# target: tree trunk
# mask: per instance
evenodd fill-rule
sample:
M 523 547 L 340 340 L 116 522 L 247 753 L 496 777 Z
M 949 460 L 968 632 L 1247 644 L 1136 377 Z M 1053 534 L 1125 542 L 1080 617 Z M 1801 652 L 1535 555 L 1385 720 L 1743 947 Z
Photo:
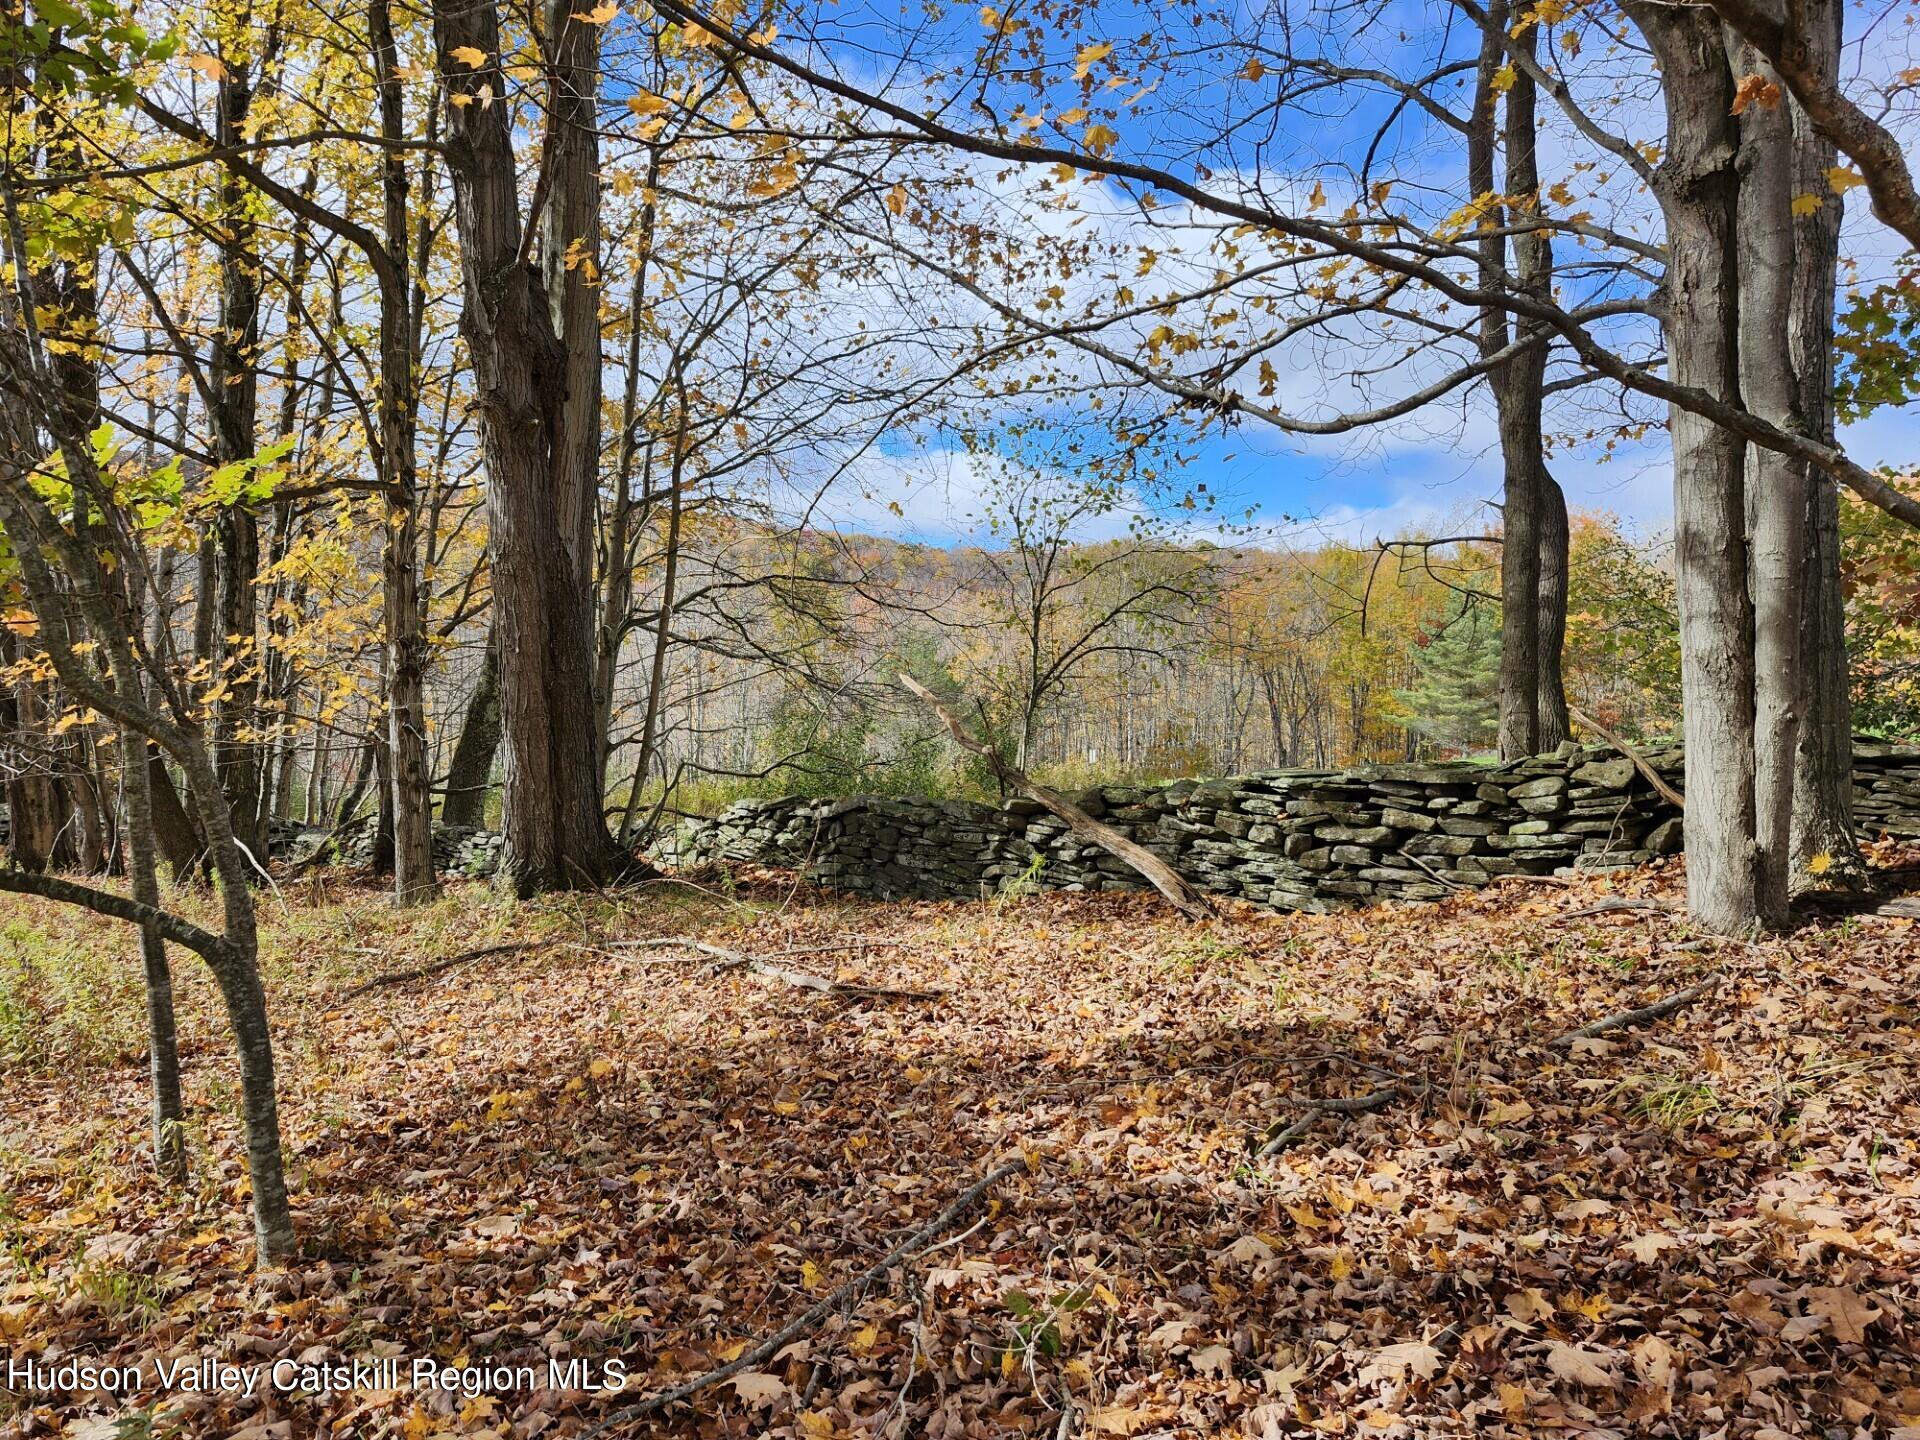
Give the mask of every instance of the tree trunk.
M 519 893 L 603 884 L 614 872 L 616 851 L 602 815 L 594 726 L 591 577 L 587 573 L 597 447 L 583 444 L 580 417 L 568 411 L 568 384 L 591 367 L 597 378 L 598 325 L 557 336 L 545 285 L 525 260 L 515 158 L 506 106 L 475 102 L 449 108 L 445 143 L 460 235 L 464 296 L 462 327 L 472 359 L 488 493 L 504 756 L 502 880 Z M 490 83 L 499 92 L 500 35 L 495 4 L 436 0 L 432 17 L 441 72 L 452 95 L 467 95 Z M 597 180 L 576 139 L 557 139 L 550 204 L 579 224 L 582 191 L 591 192 L 597 214 Z M 566 92 L 581 85 L 576 32 L 597 27 L 563 18 L 561 46 L 549 50 L 569 116 L 578 108 Z M 470 48 L 488 58 L 478 71 L 455 57 Z M 568 239 L 590 247 L 593 236 L 583 230 Z M 577 261 L 568 285 L 586 285 Z M 558 132 L 570 128 L 561 115 L 548 116 Z M 562 295 L 561 311 L 577 313 Z
M 1536 479 L 1539 466 L 1539 410 L 1525 406 L 1526 369 L 1536 356 L 1530 352 L 1513 358 L 1487 377 L 1496 403 L 1503 468 L 1501 590 L 1501 647 L 1497 686 L 1499 755 L 1507 759 L 1535 752 L 1538 734 L 1536 699 L 1539 664 L 1539 637 L 1536 608 L 1539 583 L 1539 500 Z M 1506 269 L 1507 243 L 1499 231 L 1508 217 L 1499 203 L 1495 169 L 1500 101 L 1499 77 L 1506 64 L 1505 40 L 1509 7 L 1505 0 L 1492 0 L 1488 7 L 1467 131 L 1467 178 L 1470 202 L 1486 207 L 1475 214 L 1480 287 L 1497 291 Z M 1479 317 L 1478 346 L 1483 360 L 1505 350 L 1511 337 L 1506 312 L 1488 305 Z
M 184 1119 L 172 979 L 164 940 L 155 925 L 142 924 L 140 934 L 148 1028 L 153 1162 L 158 1173 L 179 1184 L 187 1179 Z M 134 762 L 125 767 L 127 853 L 132 896 L 138 902 L 158 910 L 161 900 L 156 868 L 152 797 L 151 766 Z M 122 742 L 129 755 L 138 753 L 134 738 L 124 733 Z M 124 676 L 121 684 L 137 683 L 135 676 Z
M 1563 675 L 1563 660 L 1567 619 L 1570 566 L 1570 541 L 1569 518 L 1564 492 L 1543 464 L 1540 472 L 1538 630 L 1539 667 L 1536 690 L 1537 744 L 1542 751 L 1553 749 L 1571 737 L 1570 716 Z
M 1530 627 L 1533 673 L 1532 750 L 1550 750 L 1569 737 L 1569 719 L 1562 675 L 1569 565 L 1569 525 L 1564 495 L 1545 465 L 1543 413 L 1549 337 L 1535 322 L 1515 321 L 1516 338 L 1538 337 L 1535 347 L 1514 358 L 1494 377 L 1502 411 L 1502 450 L 1507 486 L 1524 492 L 1527 518 L 1533 529 L 1535 596 Z M 1512 197 L 1510 219 L 1517 223 L 1539 213 L 1536 83 L 1520 70 L 1506 96 L 1507 193 Z M 1552 301 L 1554 260 L 1549 230 L 1516 233 L 1512 243 L 1516 286 L 1544 304 Z M 1519 40 L 1530 51 L 1537 43 L 1538 28 L 1529 26 Z M 1512 598 L 1526 606 L 1521 575 Z M 1517 670 L 1510 680 L 1518 688 L 1526 679 Z M 1503 604 L 1506 594 L 1503 556 Z
M 259 613 L 256 583 L 260 565 L 258 528 L 254 515 L 239 500 L 221 510 L 212 527 L 218 564 L 217 630 L 210 640 L 221 661 L 216 672 L 227 688 L 215 708 L 218 763 L 222 790 L 231 812 L 234 841 L 265 863 L 260 825 L 263 764 L 257 731 L 260 657 L 256 648 Z M 246 186 L 224 168 L 219 181 L 221 299 L 209 370 L 214 455 L 222 465 L 243 461 L 257 453 L 257 436 L 260 264 Z M 223 147 L 244 144 L 253 96 L 247 61 L 225 56 L 216 98 L 216 142 Z
M 383 157 L 384 237 L 389 264 L 382 268 L 380 304 L 381 377 L 379 394 L 380 472 L 387 486 L 383 557 L 383 603 L 387 640 L 387 737 L 396 901 L 403 906 L 424 903 L 437 895 L 432 847 L 432 811 L 427 755 L 425 677 L 428 649 L 420 590 L 417 477 L 415 453 L 417 394 L 409 270 L 408 181 L 403 92 L 387 0 L 370 0 L 369 30 L 378 85 L 382 136 L 390 143 Z
M 1738 438 L 1674 405 L 1668 410 L 1674 473 L 1676 555 L 1687 766 L 1687 857 L 1689 910 L 1696 923 L 1716 933 L 1742 933 L 1776 908 L 1761 891 L 1763 872 L 1756 843 L 1754 618 L 1750 595 L 1744 495 L 1744 446 Z M 1739 397 L 1736 123 L 1731 114 L 1734 90 L 1717 21 L 1696 11 L 1635 2 L 1631 11 L 1660 63 L 1668 124 L 1667 152 L 1656 175 L 1656 194 L 1667 222 L 1666 326 L 1669 372 L 1674 380 L 1735 404 Z
M 497 652 L 490 636 L 476 686 L 466 710 L 462 728 L 449 763 L 441 815 L 444 824 L 483 828 L 493 762 L 501 740 Z
M 1794 789 L 1790 884 L 1795 891 L 1861 889 L 1868 880 L 1854 825 L 1850 684 L 1840 567 L 1839 495 L 1835 483 L 1824 474 L 1807 475 L 1806 563 L 1801 638 L 1804 689 Z M 1796 102 L 1790 107 L 1793 132 L 1793 193 L 1823 196 L 1819 209 L 1794 221 L 1793 288 L 1787 333 L 1801 421 L 1815 439 L 1834 440 L 1833 367 L 1834 301 L 1843 198 L 1827 184 L 1827 171 L 1838 163 L 1834 147 L 1818 135 L 1804 110 Z M 1832 0 L 1807 0 L 1801 44 L 1821 75 L 1837 77 L 1843 11 Z
M 1759 916 L 1764 925 L 1781 928 L 1787 921 L 1789 839 L 1803 692 L 1800 658 L 1807 482 L 1806 467 L 1757 445 L 1746 450 L 1745 503 L 1751 550 L 1749 583 L 1754 617 L 1754 802 Z M 1790 356 L 1780 343 L 1779 322 L 1792 308 L 1794 242 L 1790 187 L 1792 178 L 1791 120 L 1785 103 L 1747 105 L 1738 122 L 1739 396 L 1750 411 L 1784 430 L 1800 431 Z M 1756 50 L 1730 38 L 1727 55 L 1732 76 L 1758 75 L 1778 86 L 1778 80 Z

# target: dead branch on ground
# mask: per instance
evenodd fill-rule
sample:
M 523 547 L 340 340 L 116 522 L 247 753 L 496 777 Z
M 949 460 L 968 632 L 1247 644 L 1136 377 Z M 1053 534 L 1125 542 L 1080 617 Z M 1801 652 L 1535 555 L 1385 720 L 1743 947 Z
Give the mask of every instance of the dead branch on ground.
M 794 987 L 845 998 L 862 999 L 906 999 L 924 1001 L 940 998 L 943 992 L 869 985 L 833 980 L 806 972 L 776 966 L 765 959 L 689 936 L 671 936 L 614 941 L 612 949 L 680 949 L 709 957 L 714 963 L 705 968 L 707 974 L 719 974 L 740 968 Z
M 1000 1181 L 1029 1169 L 1023 1157 L 1005 1163 L 978 1180 L 925 1225 L 860 1274 L 812 1306 L 797 1319 L 722 1366 L 658 1392 L 612 1413 L 584 1431 L 578 1440 L 592 1440 L 614 1428 L 649 1416 L 766 1361 L 800 1336 L 816 1329 L 860 1291 L 916 1255 Z
M 520 941 L 489 946 L 467 951 L 423 965 L 378 975 L 347 991 L 339 997 L 342 1001 L 355 998 L 373 990 L 430 977 L 462 965 L 494 956 L 518 953 L 539 948 L 545 941 Z

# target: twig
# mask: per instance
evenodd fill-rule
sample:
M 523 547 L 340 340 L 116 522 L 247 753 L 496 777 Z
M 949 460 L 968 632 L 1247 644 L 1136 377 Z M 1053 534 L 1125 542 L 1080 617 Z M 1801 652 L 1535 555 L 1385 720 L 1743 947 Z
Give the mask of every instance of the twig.
M 1568 716 L 1577 723 L 1595 732 L 1610 745 L 1631 760 L 1638 771 L 1660 795 L 1677 809 L 1685 810 L 1685 800 L 1683 794 L 1668 783 L 1637 748 L 1573 706 L 1568 705 Z
M 1256 1153 L 1255 1158 L 1266 1158 L 1285 1150 L 1306 1134 L 1316 1120 L 1325 1114 L 1351 1114 L 1364 1113 L 1383 1108 L 1408 1088 L 1402 1083 L 1397 1082 L 1380 1089 L 1358 1096 L 1308 1101 L 1301 1117 L 1271 1137 Z
M 464 964 L 493 956 L 521 952 L 538 948 L 544 941 L 521 941 L 495 945 L 467 951 L 424 965 L 379 975 L 345 992 L 339 998 L 343 1000 L 352 999 L 376 989 L 429 977 Z
M 1607 898 L 1556 917 L 1555 923 L 1563 923 L 1579 918 L 1621 911 L 1650 911 L 1666 913 L 1673 913 L 1676 908 L 1668 902 L 1648 897 L 1616 897 Z
M 1683 1008 L 1711 988 L 1718 980 L 1718 974 L 1710 974 L 1698 982 L 1661 1000 L 1645 1006 L 1615 1013 L 1559 1036 L 1549 1043 L 1553 1046 L 1565 1046 L 1578 1039 L 1590 1038 L 1615 1030 L 1663 1018 Z
M 1024 1157 L 1004 1163 L 973 1184 L 931 1220 L 869 1268 L 814 1305 L 795 1320 L 728 1363 L 613 1412 L 583 1432 L 577 1440 L 592 1440 L 615 1426 L 643 1418 L 762 1363 L 799 1336 L 818 1327 L 854 1294 L 881 1278 L 953 1223 L 998 1182 L 1028 1169 Z

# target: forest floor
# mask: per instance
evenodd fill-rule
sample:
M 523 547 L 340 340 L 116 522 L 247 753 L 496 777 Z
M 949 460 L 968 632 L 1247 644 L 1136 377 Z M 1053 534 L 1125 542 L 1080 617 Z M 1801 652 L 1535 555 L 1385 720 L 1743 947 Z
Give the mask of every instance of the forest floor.
M 368 887 L 315 879 L 261 905 L 295 1205 L 307 1257 L 284 1271 L 253 1270 L 231 1065 L 211 988 L 180 961 L 195 1169 L 187 1190 L 167 1190 L 147 1170 L 138 963 L 114 924 L 24 900 L 0 908 L 0 1353 L 144 1365 L 154 1380 L 134 1394 L 0 1399 L 0 1436 L 582 1436 L 598 1418 L 743 1355 L 826 1299 L 826 1321 L 721 1383 L 611 1434 L 798 1437 L 1439 1435 L 1920 1436 L 1920 932 L 1911 918 L 1835 917 L 1757 944 L 1700 940 L 1665 910 L 1582 911 L 1610 897 L 1678 898 L 1674 867 L 1558 886 L 1510 885 L 1437 904 L 1312 918 L 1233 908 L 1200 927 L 1177 923 L 1153 896 L 1040 896 L 999 902 L 885 905 L 834 900 L 767 875 L 516 905 L 475 886 L 405 914 Z M 504 1385 L 482 1393 L 371 1384 L 326 1395 L 190 1393 L 158 1383 L 159 1360 L 213 1356 L 251 1367 L 383 1356 L 495 1367 L 620 1357 L 632 1372 L 625 1396 Z M 826 994 L 687 950 L 618 942 L 688 935 L 797 971 L 929 995 Z M 864 1289 L 836 1293 L 999 1165 L 1028 1162 Z M 1691 1005 L 1649 1023 L 1557 1045 L 1565 1032 L 1707 981 Z M 373 977 L 502 944 L 524 946 L 355 993 Z M 1311 1102 L 1387 1091 L 1370 1109 L 1312 1110 Z M 1289 1125 L 1298 1141 L 1266 1158 L 1253 1153 Z

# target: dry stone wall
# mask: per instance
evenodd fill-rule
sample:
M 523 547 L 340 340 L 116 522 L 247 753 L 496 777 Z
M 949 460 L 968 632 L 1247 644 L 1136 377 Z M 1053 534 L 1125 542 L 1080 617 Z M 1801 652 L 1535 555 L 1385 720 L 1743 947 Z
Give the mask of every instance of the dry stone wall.
M 1682 820 L 1625 758 L 1605 749 L 1564 746 L 1557 752 L 1492 766 L 1471 762 L 1278 771 L 1152 787 L 1104 786 L 1072 796 L 1079 805 L 1163 858 L 1203 889 L 1284 910 L 1327 910 L 1390 900 L 1429 900 L 1509 874 L 1631 866 L 1682 848 Z M 794 797 L 738 802 L 713 819 L 681 828 L 657 858 L 680 865 L 721 859 L 795 870 L 822 886 L 885 899 L 976 898 L 1020 886 L 1084 891 L 1140 889 L 1144 883 L 1121 862 L 1083 841 L 1035 803 L 1020 797 L 997 807 L 970 802 L 859 796 L 833 799 Z M 1862 739 L 1856 745 L 1855 803 L 1863 835 L 1920 839 L 1920 750 Z M 1652 766 L 1682 788 L 1682 755 L 1672 747 L 1647 750 Z

